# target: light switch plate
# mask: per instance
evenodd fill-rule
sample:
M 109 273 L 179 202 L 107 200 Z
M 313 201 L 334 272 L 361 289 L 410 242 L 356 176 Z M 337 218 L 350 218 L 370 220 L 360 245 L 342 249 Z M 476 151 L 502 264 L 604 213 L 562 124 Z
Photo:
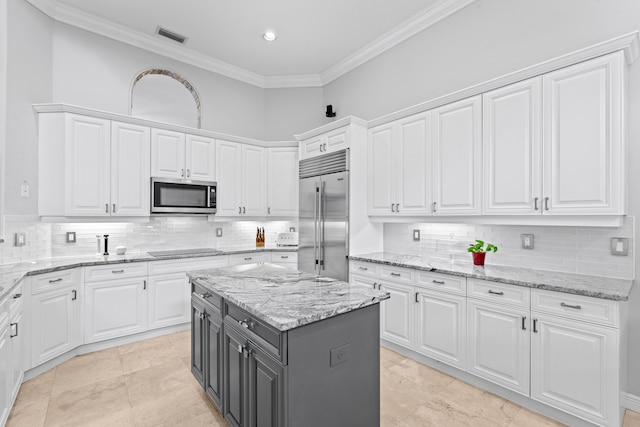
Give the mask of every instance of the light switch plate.
M 218 237 L 222 237 L 223 233 L 223 229 L 221 228 L 216 228 L 216 236 Z
M 628 238 L 611 238 L 611 254 L 618 256 L 628 256 Z
M 534 249 L 534 235 L 532 234 L 521 234 L 521 248 L 524 249 Z
M 26 236 L 24 232 L 17 232 L 19 233 L 15 233 L 14 246 L 18 247 L 21 246 L 25 246 L 26 242 Z
M 418 229 L 414 229 L 413 232 L 413 240 L 415 241 L 419 241 L 420 239 L 420 230 Z
M 76 243 L 76 232 L 67 232 L 66 235 L 66 242 L 69 243 Z

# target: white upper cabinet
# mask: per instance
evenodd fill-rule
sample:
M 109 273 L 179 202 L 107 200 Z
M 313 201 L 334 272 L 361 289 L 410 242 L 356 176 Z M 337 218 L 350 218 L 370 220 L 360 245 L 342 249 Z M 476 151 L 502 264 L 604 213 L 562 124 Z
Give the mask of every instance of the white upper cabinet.
M 368 215 L 410 215 L 429 214 L 431 209 L 430 150 L 429 140 L 430 122 L 430 113 L 427 112 L 369 129 L 368 146 L 369 161 L 368 166 Z
M 267 171 L 268 175 L 267 204 L 267 215 L 272 216 L 288 216 L 297 217 L 298 213 L 298 184 L 299 180 L 298 151 L 298 147 L 277 147 L 277 148 L 267 148 Z
M 200 181 L 215 181 L 215 139 L 160 129 L 152 129 L 152 167 L 151 176 L 180 179 L 188 179 Z
M 350 144 L 350 134 L 349 129 L 341 128 L 326 133 L 300 142 L 300 160 L 348 148 Z
M 449 104 L 432 110 L 432 127 L 434 199 L 433 215 L 479 215 L 481 211 L 481 203 L 480 196 L 482 177 L 481 170 L 482 166 L 481 95 L 473 97 Z
M 483 94 L 483 170 L 484 174 L 483 197 L 483 215 L 529 215 L 541 213 L 542 161 L 542 77 L 537 77 Z
M 150 131 L 148 127 L 73 114 L 47 114 L 40 119 L 39 216 L 149 216 L 149 157 Z
M 623 137 L 624 67 L 624 52 L 617 52 L 543 75 L 543 99 L 544 129 L 543 144 L 544 160 L 543 191 L 544 195 L 543 206 L 545 213 L 560 214 L 624 214 L 626 186 Z
M 216 167 L 218 190 L 217 216 L 266 216 L 266 191 L 267 187 L 266 160 L 266 148 L 226 141 L 218 140 L 216 144 Z

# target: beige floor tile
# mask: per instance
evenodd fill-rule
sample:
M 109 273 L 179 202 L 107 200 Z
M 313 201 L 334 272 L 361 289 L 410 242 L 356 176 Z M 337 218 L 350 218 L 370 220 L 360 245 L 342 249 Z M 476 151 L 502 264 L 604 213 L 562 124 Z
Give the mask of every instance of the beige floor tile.
M 454 378 L 448 375 L 408 358 L 404 358 L 401 362 L 395 364 L 389 368 L 390 371 L 414 382 L 422 388 L 441 388 L 450 385 L 454 380 Z
M 31 398 L 27 401 L 26 399 L 21 402 L 16 401 L 16 403 L 12 409 L 5 427 L 42 427 L 44 426 L 49 400 L 48 396 L 44 395 L 35 399 Z
M 132 404 L 139 401 L 149 401 L 157 398 L 163 395 L 169 394 L 181 389 L 192 388 L 191 384 L 193 376 L 181 360 L 177 358 L 167 363 L 130 373 L 124 376 L 129 399 Z
M 74 388 L 57 394 L 53 394 L 50 400 L 45 423 L 46 427 L 62 426 L 66 427 L 79 426 L 133 426 L 133 416 L 126 391 L 124 377 L 116 377 L 99 382 Z
M 182 357 L 181 359 L 185 365 L 190 371 L 191 369 L 191 356 L 186 356 L 188 357 Z
M 156 339 L 150 340 L 143 345 L 137 345 L 129 344 L 125 346 L 118 347 L 118 351 L 122 367 L 123 373 L 126 374 L 145 369 L 150 367 L 162 365 L 173 361 L 180 360 L 181 356 L 174 348 L 167 338 L 160 340 Z
M 16 404 L 18 404 L 24 400 L 30 401 L 31 400 L 38 400 L 44 397 L 50 397 L 53 386 L 55 374 L 55 368 L 25 382 L 21 385 L 20 390 L 16 399 Z
M 565 426 L 565 425 L 542 415 L 531 411 L 525 408 L 521 407 L 509 425 L 509 427 L 561 427 Z
M 169 335 L 170 342 L 175 351 L 182 357 L 191 356 L 191 338 L 190 331 L 185 331 L 189 333 L 181 332 Z
M 418 407 L 397 425 L 400 427 L 442 427 L 446 426 L 467 427 L 497 427 L 501 425 L 476 414 L 465 411 L 459 407 L 455 407 L 441 400 L 436 400 L 418 406 Z
M 420 404 L 429 400 L 430 396 L 429 392 L 418 387 L 414 382 L 394 373 L 389 370 L 382 370 L 380 377 L 381 382 L 380 391 L 381 421 L 381 426 L 393 426 L 403 420 L 413 412 Z
M 77 356 L 67 361 L 56 367 L 52 391 L 53 395 L 75 388 L 117 377 L 121 377 L 123 373 L 117 349 L 113 348 L 83 355 Z
M 380 347 L 380 363 L 382 369 L 388 369 L 392 366 L 406 359 L 405 357 L 395 352 L 384 347 Z
M 640 414 L 629 410 L 626 410 L 623 425 L 623 427 L 640 427 Z
M 518 412 L 521 407 L 515 403 L 493 394 L 480 389 L 456 379 L 450 384 L 438 392 L 438 398 L 450 406 L 473 416 L 481 417 L 489 420 L 499 426 L 507 426 Z
M 133 353 L 151 348 L 161 347 L 163 346 L 170 347 L 170 341 L 167 335 L 157 337 L 148 339 L 118 346 L 116 349 L 119 355 L 125 355 L 131 353 Z
M 201 401 L 196 391 L 190 386 L 188 387 L 180 387 L 169 393 L 158 394 L 155 398 L 133 401 L 131 405 L 136 425 L 136 427 L 156 426 L 173 426 L 181 424 L 187 426 L 190 421 L 206 415 L 211 415 L 211 409 Z

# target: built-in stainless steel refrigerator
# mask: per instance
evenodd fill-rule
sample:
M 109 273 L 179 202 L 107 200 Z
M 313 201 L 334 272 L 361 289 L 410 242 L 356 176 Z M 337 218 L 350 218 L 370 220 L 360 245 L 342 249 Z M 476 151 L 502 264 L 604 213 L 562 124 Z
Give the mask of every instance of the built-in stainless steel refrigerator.
M 349 149 L 300 161 L 299 210 L 299 235 L 298 270 L 310 272 L 344 281 L 348 281 L 348 193 L 349 183 L 348 160 Z

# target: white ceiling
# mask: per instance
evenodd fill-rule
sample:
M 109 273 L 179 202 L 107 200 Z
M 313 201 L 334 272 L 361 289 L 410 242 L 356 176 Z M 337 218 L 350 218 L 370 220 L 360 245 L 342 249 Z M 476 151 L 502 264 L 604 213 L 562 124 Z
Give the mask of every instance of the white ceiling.
M 322 86 L 389 48 L 471 3 L 475 0 L 203 0 L 27 0 L 56 20 L 85 29 L 262 87 Z M 156 35 L 158 25 L 189 38 L 183 45 Z M 272 30 L 279 36 L 275 42 L 268 43 L 261 37 L 266 30 Z

